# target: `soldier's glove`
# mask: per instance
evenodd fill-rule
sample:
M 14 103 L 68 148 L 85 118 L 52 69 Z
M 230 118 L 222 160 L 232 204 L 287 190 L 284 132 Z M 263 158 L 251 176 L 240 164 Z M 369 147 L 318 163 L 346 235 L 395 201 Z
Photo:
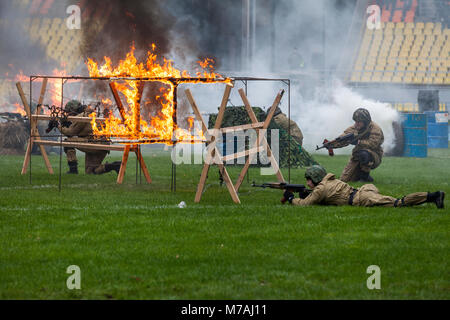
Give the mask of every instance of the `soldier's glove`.
M 283 198 L 284 200 L 290 202 L 288 203 L 292 203 L 292 201 L 294 198 L 294 194 L 288 190 L 286 190 L 283 195 Z

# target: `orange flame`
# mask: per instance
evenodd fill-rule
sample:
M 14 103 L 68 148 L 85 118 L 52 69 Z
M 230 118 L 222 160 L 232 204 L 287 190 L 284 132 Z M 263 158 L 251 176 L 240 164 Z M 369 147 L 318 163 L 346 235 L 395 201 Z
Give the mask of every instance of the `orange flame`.
M 188 142 L 195 140 L 204 139 L 202 131 L 198 131 L 196 136 L 191 134 L 190 130 L 179 128 L 174 121 L 174 91 L 176 86 L 172 80 L 179 79 L 178 83 L 221 82 L 231 84 L 231 79 L 223 77 L 213 71 L 213 60 L 208 58 L 198 62 L 203 69 L 207 68 L 211 71 L 197 72 L 197 78 L 191 77 L 186 70 L 181 71 L 175 68 L 172 61 L 163 58 L 163 65 L 159 64 L 155 52 L 156 46 L 152 43 L 152 50 L 147 52 L 147 61 L 139 64 L 134 54 L 135 49 L 134 45 L 124 60 L 120 60 L 119 64 L 114 68 L 109 57 L 105 57 L 105 63 L 100 66 L 90 58 L 86 63 L 91 77 L 122 77 L 145 78 L 157 78 L 163 85 L 160 89 L 160 94 L 154 98 L 162 107 L 161 111 L 148 122 L 140 117 L 140 102 L 142 91 L 141 81 L 126 79 L 114 83 L 117 90 L 125 96 L 128 107 L 124 119 L 118 119 L 111 113 L 110 117 L 101 125 L 95 121 L 95 114 L 90 114 L 94 134 L 109 137 L 120 137 L 130 139 L 137 139 L 142 141 L 149 140 L 156 142 L 160 141 L 170 145 L 175 141 L 180 142 Z M 193 126 L 193 118 L 189 121 L 191 129 Z
M 26 116 L 26 113 L 23 107 L 18 103 L 14 103 L 14 106 L 17 108 L 13 111 L 16 113 L 18 113 L 22 115 L 22 116 Z

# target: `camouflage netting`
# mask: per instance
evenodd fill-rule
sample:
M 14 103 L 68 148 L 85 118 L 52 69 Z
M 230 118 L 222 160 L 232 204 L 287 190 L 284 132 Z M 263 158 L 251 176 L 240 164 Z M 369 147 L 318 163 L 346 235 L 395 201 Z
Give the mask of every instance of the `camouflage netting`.
M 280 134 L 279 139 L 280 146 L 279 157 L 279 167 L 289 167 L 289 149 L 290 151 L 290 167 L 299 167 L 310 166 L 316 164 L 318 164 L 310 154 L 291 138 L 290 141 L 287 131 L 283 129 L 272 120 L 267 131 L 267 139 L 270 147 L 271 143 L 271 134 L 270 129 L 278 129 Z M 224 118 L 222 123 L 222 127 L 228 127 L 252 123 L 244 106 L 237 106 L 235 107 L 227 107 L 224 114 Z M 259 107 L 252 107 L 253 110 L 258 121 L 263 122 L 266 117 L 266 113 Z M 213 114 L 209 116 L 208 127 L 213 128 L 218 114 Z M 260 163 L 267 163 L 267 160 L 261 159 L 258 153 L 258 166 L 265 166 Z
M 28 130 L 26 126 L 23 122 L 19 121 L 9 121 L 0 123 L 0 155 L 13 155 L 24 154 L 27 141 L 28 137 Z

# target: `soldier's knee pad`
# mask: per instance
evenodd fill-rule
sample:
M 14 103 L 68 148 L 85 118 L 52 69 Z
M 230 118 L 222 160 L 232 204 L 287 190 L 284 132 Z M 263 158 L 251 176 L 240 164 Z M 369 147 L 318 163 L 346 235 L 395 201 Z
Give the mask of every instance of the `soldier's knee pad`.
M 371 154 L 366 150 L 360 150 L 357 155 L 358 155 L 358 159 L 361 165 L 366 166 L 371 162 L 373 162 L 373 158 Z

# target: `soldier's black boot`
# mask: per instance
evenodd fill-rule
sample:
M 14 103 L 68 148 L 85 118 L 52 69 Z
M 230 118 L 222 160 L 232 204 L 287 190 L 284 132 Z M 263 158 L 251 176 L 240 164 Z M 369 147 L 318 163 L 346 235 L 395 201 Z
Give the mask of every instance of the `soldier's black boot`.
M 372 182 L 375 180 L 370 176 L 369 172 L 360 171 L 362 172 L 360 172 L 359 181 L 366 182 Z
M 110 163 L 105 163 L 105 172 L 109 172 L 113 170 L 115 170 L 117 174 L 119 173 L 121 165 L 121 161 L 115 161 L 115 162 L 108 164 Z
M 436 204 L 437 208 L 443 209 L 444 207 L 444 203 L 445 193 L 441 191 L 437 191 L 432 193 L 428 192 L 427 197 L 427 202 L 433 202 Z
M 78 170 L 77 161 L 68 161 L 69 171 L 68 170 L 67 174 L 78 174 Z

